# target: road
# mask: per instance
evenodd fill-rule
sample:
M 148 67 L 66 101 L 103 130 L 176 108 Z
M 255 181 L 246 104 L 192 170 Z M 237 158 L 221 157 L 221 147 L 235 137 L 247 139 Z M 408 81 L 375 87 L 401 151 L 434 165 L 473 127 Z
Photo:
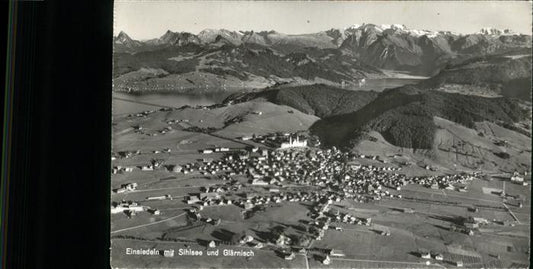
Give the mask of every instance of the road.
M 511 215 L 518 224 L 521 224 L 520 220 L 517 217 L 505 203 L 502 203 L 503 205 Z
M 206 187 L 216 185 L 219 183 L 213 183 L 211 184 L 207 184 L 199 186 L 188 186 L 172 187 L 162 188 L 146 189 L 142 189 L 129 192 L 128 193 L 128 194 L 132 194 L 145 192 L 160 191 L 165 190 L 184 189 L 195 188 Z
M 161 208 L 161 207 L 158 209 L 162 210 L 166 210 L 165 211 L 169 210 L 173 210 L 188 209 L 192 207 L 177 207 Z
M 182 216 L 186 214 L 187 213 L 181 213 L 179 215 L 162 220 L 155 222 L 150 223 L 136 226 L 122 229 L 117 230 L 109 232 L 112 234 L 125 231 L 136 229 L 153 225 L 165 222 L 170 220 L 175 219 Z
M 478 201 L 489 203 L 494 203 L 498 204 L 502 202 L 495 200 L 489 200 L 485 199 L 477 198 L 466 197 L 461 195 L 457 195 L 449 193 L 447 194 L 443 194 L 435 192 L 426 191 L 420 190 L 416 190 L 410 189 L 405 191 L 416 192 L 418 192 L 431 194 L 445 196 L 449 197 L 453 197 L 462 199 Z
M 158 201 L 167 200 L 166 198 L 164 199 L 149 199 L 147 198 L 143 200 L 136 200 L 137 202 L 144 201 L 150 202 L 151 201 Z M 188 196 L 189 195 L 180 195 L 178 196 L 171 196 L 172 198 L 173 199 L 184 198 Z M 171 200 L 171 199 L 167 199 L 170 200 Z
M 409 264 L 414 265 L 412 264 L 421 265 L 425 265 L 424 263 L 418 262 L 414 262 L 396 261 L 376 260 L 369 260 L 359 259 L 339 258 L 331 258 L 331 260 L 351 261 L 360 262 L 367 262 L 388 263 L 405 264 Z M 431 266 L 435 266 L 443 268 L 447 268 L 444 266 L 439 264 L 433 263 L 429 265 Z
M 240 144 L 243 145 L 248 146 L 261 148 L 272 149 L 271 147 L 257 143 L 245 142 L 241 140 L 236 139 L 227 137 L 214 133 L 203 133 L 203 134 L 211 136 L 217 138 Z
M 167 106 L 159 104 L 144 102 L 140 101 L 136 101 L 123 98 L 117 97 L 113 97 L 113 99 L 134 103 L 146 105 L 163 108 L 179 108 L 177 107 Z M 131 114 L 129 113 L 124 113 L 127 114 Z

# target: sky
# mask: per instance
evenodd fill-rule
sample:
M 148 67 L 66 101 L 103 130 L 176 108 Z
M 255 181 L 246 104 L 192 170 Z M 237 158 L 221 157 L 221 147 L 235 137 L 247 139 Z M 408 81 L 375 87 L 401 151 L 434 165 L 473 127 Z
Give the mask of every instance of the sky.
M 532 34 L 532 1 L 375 1 L 202 1 L 116 0 L 114 11 L 114 32 L 116 36 L 122 30 L 132 38 L 142 40 L 160 37 L 167 31 L 197 33 L 205 29 L 215 29 L 267 31 L 272 30 L 288 34 L 299 34 L 319 32 L 333 28 L 343 28 L 356 24 L 368 23 L 379 24 L 402 24 L 411 29 L 439 31 L 450 31 L 465 34 L 478 32 L 482 27 L 490 27 L 500 29 L 510 29 L 519 33 Z

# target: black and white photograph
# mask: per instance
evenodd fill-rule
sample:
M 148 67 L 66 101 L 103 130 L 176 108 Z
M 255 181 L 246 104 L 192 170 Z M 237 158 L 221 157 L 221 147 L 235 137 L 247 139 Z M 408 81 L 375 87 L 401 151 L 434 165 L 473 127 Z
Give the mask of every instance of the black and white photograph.
M 110 261 L 112 268 L 294 268 L 529 268 L 530 257 L 532 76 L 532 1 L 132 1 L 118 0 L 114 2 L 112 84 L 110 201 Z

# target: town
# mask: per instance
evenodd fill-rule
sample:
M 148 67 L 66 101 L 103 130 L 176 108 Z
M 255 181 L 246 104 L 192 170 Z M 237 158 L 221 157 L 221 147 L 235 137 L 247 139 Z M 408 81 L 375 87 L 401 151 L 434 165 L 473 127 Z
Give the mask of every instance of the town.
M 302 133 L 275 132 L 231 138 L 233 146 L 208 146 L 189 153 L 199 157 L 189 162 L 171 163 L 169 156 L 180 153 L 169 147 L 144 151 L 138 149 L 113 152 L 113 162 L 150 156 L 146 163 L 137 165 L 115 165 L 112 169 L 113 176 L 123 178 L 124 182 L 113 189 L 111 214 L 123 228 L 112 230 L 112 239 L 136 239 L 147 242 L 171 242 L 214 249 L 220 246 L 234 247 L 236 252 L 251 249 L 260 252 L 246 258 L 257 259 L 257 255 L 268 253 L 289 264 L 303 258 L 306 264 L 342 266 L 351 260 L 364 263 L 365 259 L 357 259 L 348 243 L 334 243 L 338 233 L 356 241 L 358 233 L 368 237 L 369 233 L 382 238 L 378 241 L 405 235 L 405 230 L 386 219 L 406 215 L 401 219 L 431 218 L 449 224 L 434 226 L 445 231 L 448 238 L 473 238 L 488 231 L 521 226 L 526 222 L 514 212 L 530 202 L 528 174 L 515 173 L 500 180 L 504 188 L 485 188 L 481 198 L 469 197 L 472 186 L 484 182 L 491 184 L 497 180 L 479 171 L 450 174 L 438 174 L 429 166 L 421 168 L 435 175 L 413 176 L 402 171 L 407 164 L 399 162 L 393 163 L 379 156 L 371 156 L 342 151 L 336 148 L 321 148 L 320 143 Z M 394 262 L 382 263 L 381 266 L 406 265 L 410 267 L 471 266 L 482 264 L 498 265 L 499 254 L 452 250 L 431 244 L 423 244 L 408 251 Z M 165 221 L 165 216 L 175 210 L 183 212 L 177 215 L 187 220 L 181 226 L 171 227 L 158 238 L 147 238 L 140 234 L 128 235 L 127 231 L 134 229 L 141 219 L 155 219 L 154 224 Z M 276 219 L 289 218 L 287 222 L 280 221 L 261 229 L 250 227 L 262 227 L 257 222 L 261 215 L 281 210 Z M 453 209 L 454 214 L 442 215 L 426 211 L 433 206 Z M 142 175 L 147 173 L 161 175 L 154 183 L 144 184 Z M 160 136 L 174 131 L 171 125 L 188 120 L 168 120 L 169 127 L 160 130 Z M 135 133 L 140 134 L 150 131 L 136 124 L 133 129 Z M 156 112 L 148 111 L 132 116 L 141 118 Z M 149 188 L 150 184 L 161 184 L 160 188 Z M 376 215 L 384 209 L 389 213 Z M 524 255 L 530 252 L 522 247 Z M 376 256 L 376 265 L 381 258 Z

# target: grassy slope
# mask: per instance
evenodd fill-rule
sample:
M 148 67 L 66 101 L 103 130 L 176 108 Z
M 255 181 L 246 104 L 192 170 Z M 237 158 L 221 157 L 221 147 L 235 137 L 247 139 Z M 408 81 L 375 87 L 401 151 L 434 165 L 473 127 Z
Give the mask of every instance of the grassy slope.
M 367 139 L 362 141 L 357 145 L 356 150 L 359 154 L 378 155 L 392 163 L 399 162 L 411 162 L 415 167 L 429 165 L 441 172 L 466 171 L 478 170 L 487 171 L 526 171 L 530 168 L 531 138 L 486 121 L 477 123 L 473 129 L 465 127 L 454 122 L 437 117 L 433 117 L 432 122 L 436 126 L 431 147 L 427 149 L 415 149 L 396 146 L 390 143 L 378 132 L 372 131 L 367 134 L 376 139 L 372 141 Z M 507 159 L 502 159 L 495 155 L 496 152 L 506 152 L 511 156 Z M 494 144 L 495 140 L 506 140 L 510 142 L 506 145 L 502 146 Z M 403 157 L 393 157 L 394 154 L 399 154 Z M 485 134 L 480 137 L 480 133 Z
M 283 88 L 275 88 L 255 93 L 251 93 L 231 96 L 225 101 L 234 100 L 238 102 L 247 100 L 260 99 L 265 99 L 273 103 L 292 107 L 307 114 L 315 115 L 320 118 L 348 113 L 356 111 L 372 101 L 378 94 L 372 91 L 350 91 L 322 84 L 309 85 Z

